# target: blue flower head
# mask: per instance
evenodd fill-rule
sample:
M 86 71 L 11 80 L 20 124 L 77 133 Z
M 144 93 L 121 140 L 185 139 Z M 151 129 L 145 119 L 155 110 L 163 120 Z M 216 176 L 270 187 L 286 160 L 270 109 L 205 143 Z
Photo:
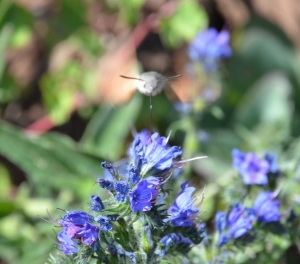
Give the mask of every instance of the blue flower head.
M 127 199 L 127 195 L 129 191 L 130 186 L 129 185 L 126 181 L 122 180 L 122 181 L 115 182 L 114 187 L 114 188 L 116 192 L 116 197 L 117 201 L 122 201 L 120 202 L 126 203 Z
M 91 204 L 92 204 L 89 208 L 94 211 L 97 212 L 99 212 L 103 210 L 104 209 L 104 205 L 100 197 L 96 195 L 92 195 L 90 201 L 91 199 Z
M 152 208 L 153 204 L 153 200 L 155 199 L 158 194 L 158 191 L 159 181 L 157 178 L 153 177 L 149 177 L 139 182 L 135 189 L 131 192 L 129 194 L 131 206 L 131 208 L 133 212 L 142 211 L 148 211 Z
M 254 222 L 256 218 L 254 209 L 244 207 L 239 203 L 235 203 L 232 208 L 228 215 L 227 219 L 229 228 L 229 233 L 232 238 L 236 239 L 246 234 L 252 229 Z
M 67 212 L 64 216 L 60 221 L 60 223 L 63 228 L 63 230 L 57 234 L 57 239 L 58 237 L 60 247 L 62 251 L 69 255 L 77 252 L 77 247 L 76 249 L 77 243 L 72 239 L 80 239 L 85 245 L 89 246 L 95 242 L 98 237 L 99 228 L 91 224 L 90 222 L 94 221 L 94 217 L 87 213 L 80 211 L 70 211 L 72 212 Z
M 113 178 L 116 178 L 118 174 L 118 172 L 115 166 L 110 163 L 106 161 L 102 162 L 101 161 L 101 166 L 109 172 Z
M 244 153 L 236 149 L 235 148 L 232 152 L 233 162 L 233 166 L 241 175 L 245 184 L 250 185 L 256 184 L 261 185 L 267 184 L 268 183 L 268 179 L 267 174 L 269 171 L 269 163 L 265 160 L 260 159 L 256 157 L 253 153 Z
M 193 242 L 189 239 L 185 237 L 181 234 L 170 233 L 162 238 L 160 242 L 161 243 L 163 244 L 163 248 L 164 248 L 160 253 L 161 256 L 166 256 L 170 248 L 178 248 L 182 247 L 183 248 L 187 248 L 191 245 L 193 245 Z
M 227 223 L 226 219 L 226 215 L 225 212 L 219 211 L 216 213 L 215 220 L 215 229 L 220 232 L 224 231 L 226 228 Z
M 280 220 L 282 216 L 280 213 L 280 203 L 277 199 L 276 201 L 274 195 L 272 192 L 266 191 L 259 194 L 254 202 L 254 206 L 253 207 L 256 212 L 257 217 L 259 222 L 264 223 L 276 222 L 280 221 Z
M 269 171 L 267 172 L 277 175 L 281 174 L 280 173 L 280 172 L 277 162 L 277 157 L 274 155 L 270 153 L 266 153 L 264 157 L 264 161 L 265 160 L 268 162 L 269 166 Z
M 113 220 L 106 216 L 97 216 L 99 217 L 95 217 L 95 221 L 99 223 L 100 225 L 100 230 L 104 232 L 106 232 L 110 230 L 112 230 L 112 225 L 110 224 L 110 220 Z
M 201 62 L 203 65 L 206 72 L 211 72 L 216 70 L 218 61 L 221 59 L 230 57 L 232 53 L 232 50 L 230 46 L 230 34 L 227 30 L 223 30 L 220 32 L 213 28 L 210 28 L 206 30 L 199 33 L 196 37 L 190 44 L 188 52 L 189 56 L 192 60 Z
M 67 212 L 61 220 L 60 223 L 63 226 L 75 225 L 79 226 L 83 226 L 85 223 L 93 220 L 93 216 L 85 212 L 81 211 L 72 211 L 68 212 L 67 210 Z
M 112 190 L 114 189 L 114 185 L 112 181 L 107 180 L 100 178 L 98 178 L 96 182 L 99 184 L 100 188 L 106 189 L 108 190 Z
M 61 230 L 57 235 L 57 238 L 59 242 L 58 243 L 60 246 L 60 250 L 64 252 L 67 255 L 71 255 L 77 252 L 78 252 L 77 243 L 72 239 L 68 236 L 65 230 Z
M 86 222 L 84 226 L 80 232 L 78 233 L 81 237 L 82 242 L 86 245 L 89 246 L 91 245 L 98 239 L 99 227 L 93 225 L 87 222 Z
M 170 221 L 171 219 L 171 223 L 175 226 L 192 226 L 193 224 L 194 218 L 192 215 L 197 213 L 199 212 L 198 208 L 193 205 L 194 204 L 194 200 L 192 198 L 192 194 L 196 188 L 192 187 L 188 187 L 188 180 L 181 185 L 181 187 L 182 191 L 179 193 L 175 199 L 174 203 L 169 207 L 168 212 L 171 216 Z
M 140 174 L 139 170 L 132 164 L 130 164 L 130 168 L 128 172 L 128 179 L 131 186 L 133 186 L 140 181 L 140 180 L 142 176 Z
M 150 170 L 154 169 L 154 171 L 161 171 L 172 168 L 174 164 L 174 159 L 178 158 L 182 153 L 179 147 L 175 146 L 171 147 L 167 146 L 168 138 L 160 137 L 158 133 L 154 133 L 153 135 L 146 140 L 144 135 L 137 134 L 131 147 L 129 152 L 132 159 L 136 168 L 140 170 L 140 174 L 143 176 L 147 174 Z

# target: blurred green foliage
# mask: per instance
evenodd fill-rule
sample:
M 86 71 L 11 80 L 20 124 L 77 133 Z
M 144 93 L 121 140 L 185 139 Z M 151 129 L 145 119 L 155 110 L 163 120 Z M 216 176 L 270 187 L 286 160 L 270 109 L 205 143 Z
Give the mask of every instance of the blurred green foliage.
M 96 178 L 103 173 L 99 162 L 105 160 L 114 161 L 123 157 L 131 138 L 131 128 L 141 129 L 149 126 L 149 107 L 148 98 L 136 93 L 129 103 L 113 107 L 102 102 L 98 105 L 91 101 L 97 96 L 97 67 L 99 60 L 107 51 L 106 43 L 120 40 L 117 36 L 130 31 L 144 19 L 143 7 L 147 1 L 140 0 L 120 1 L 101 1 L 100 15 L 107 14 L 115 18 L 115 29 L 110 23 L 105 31 L 97 32 L 88 18 L 89 5 L 98 1 L 58 1 L 54 7 L 44 7 L 31 11 L 9 0 L 1 0 L 0 5 L 0 110 L 2 118 L 0 125 L 0 153 L 3 158 L 0 162 L 0 260 L 6 263 L 45 263 L 50 253 L 55 254 L 55 243 L 48 236 L 54 237 L 53 226 L 40 218 L 48 218 L 47 209 L 55 219 L 61 214 L 54 208 L 82 209 L 91 194 L 100 193 L 99 188 L 93 184 Z M 203 219 L 209 221 L 216 210 L 224 208 L 224 195 L 219 194 L 227 186 L 233 186 L 237 176 L 232 172 L 230 152 L 234 147 L 261 153 L 269 150 L 278 155 L 281 167 L 289 172 L 282 194 L 287 200 L 299 203 L 300 199 L 297 189 L 299 182 L 300 124 L 299 120 L 300 98 L 299 64 L 296 51 L 290 41 L 278 27 L 261 18 L 253 18 L 245 28 L 234 31 L 232 43 L 235 51 L 233 57 L 225 64 L 220 78 L 223 89 L 220 98 L 211 104 L 200 98 L 195 104 L 191 113 L 186 114 L 175 111 L 171 103 L 163 93 L 153 99 L 153 124 L 165 136 L 172 129 L 171 141 L 183 147 L 184 158 L 206 154 L 209 159 L 189 164 L 182 179 L 174 182 L 172 187 L 177 190 L 184 178 L 190 178 L 199 186 L 207 185 Z M 39 137 L 24 133 L 21 122 L 12 125 L 5 117 L 10 105 L 35 96 L 32 86 L 38 87 L 39 102 L 50 116 L 55 125 L 62 125 L 68 122 L 74 110 L 74 96 L 79 93 L 89 102 L 77 112 L 87 124 L 83 134 L 78 142 L 61 133 L 49 132 Z M 159 17 L 157 31 L 166 49 L 175 50 L 194 38 L 198 32 L 208 26 L 208 16 L 198 1 L 178 1 L 173 15 Z M 29 83 L 23 83 L 8 63 L 8 53 L 16 53 L 31 43 L 36 37 L 42 50 L 31 65 L 23 64 L 24 69 L 36 68 L 35 75 Z M 274 237 L 276 249 L 270 258 L 262 258 L 260 263 L 274 263 L 283 256 L 289 242 Z M 52 67 L 49 62 L 57 48 L 62 47 L 71 54 L 65 58 L 58 53 Z M 26 181 L 16 185 L 19 176 L 14 166 L 26 174 Z M 191 254 L 201 259 L 201 252 L 194 249 Z M 247 254 L 239 263 L 251 263 Z M 265 251 L 262 244 L 253 251 L 258 252 Z

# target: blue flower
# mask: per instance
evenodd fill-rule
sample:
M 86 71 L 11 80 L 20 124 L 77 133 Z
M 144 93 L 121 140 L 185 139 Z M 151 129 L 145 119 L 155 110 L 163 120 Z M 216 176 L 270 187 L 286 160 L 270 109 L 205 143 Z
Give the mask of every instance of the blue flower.
M 261 192 L 257 197 L 254 202 L 254 206 L 253 207 L 256 212 L 257 218 L 258 216 L 258 221 L 264 223 L 276 222 L 280 221 L 282 215 L 280 213 L 280 203 L 277 199 L 276 201 L 274 195 L 272 192 L 266 191 L 265 192 Z
M 237 170 L 238 170 L 242 177 L 245 184 L 249 185 L 256 184 L 263 185 L 268 183 L 268 179 L 267 174 L 269 170 L 269 164 L 266 160 L 262 160 L 258 158 L 252 153 L 244 153 L 236 149 L 235 148 L 232 152 L 233 160 L 233 167 Z
M 165 256 L 170 248 L 173 247 L 173 248 L 183 246 L 183 248 L 186 247 L 190 246 L 188 245 L 193 245 L 193 242 L 189 239 L 185 237 L 181 234 L 170 233 L 162 238 L 160 242 L 161 243 L 164 245 L 164 249 L 161 253 L 160 251 L 161 256 Z
M 107 170 L 111 175 L 114 179 L 118 174 L 118 172 L 115 166 L 110 163 L 106 161 L 102 162 L 101 161 L 101 166 Z
M 227 58 L 231 56 L 232 52 L 230 45 L 230 34 L 227 30 L 223 30 L 218 33 L 216 29 L 210 28 L 206 30 L 199 33 L 196 37 L 190 44 L 188 52 L 191 59 L 195 61 L 198 61 L 202 63 L 206 72 L 211 72 L 216 70 L 218 61 L 223 58 Z
M 64 229 L 69 238 L 80 238 L 79 232 L 82 230 L 83 226 L 79 226 L 72 224 L 69 225 L 64 227 Z
M 149 177 L 139 182 L 137 186 L 133 191 L 129 193 L 131 208 L 133 212 L 142 211 L 147 211 L 151 210 L 153 203 L 153 201 L 156 197 L 158 193 L 159 180 L 157 178 L 153 177 Z
M 96 195 L 92 195 L 91 197 L 91 201 L 92 205 L 89 208 L 94 211 L 97 212 L 99 212 L 103 210 L 104 208 L 103 202 L 102 201 L 100 197 Z
M 239 203 L 234 203 L 232 208 L 228 215 L 227 222 L 228 220 L 229 232 L 230 236 L 235 239 L 240 237 L 246 234 L 251 230 L 253 226 L 253 222 L 254 222 L 256 218 L 254 209 L 249 208 L 245 208 Z
M 169 246 L 175 245 L 179 242 L 180 238 L 179 236 L 174 233 L 170 233 L 172 234 L 169 234 L 165 236 L 161 239 L 161 243 L 165 245 L 167 247 L 171 247 Z
M 99 231 L 99 227 L 93 225 L 87 222 L 86 222 L 84 226 L 80 232 L 78 233 L 82 238 L 82 242 L 88 246 L 92 245 L 96 240 L 97 240 Z
M 175 199 L 174 203 L 172 204 L 168 210 L 168 212 L 171 216 L 170 220 L 171 220 L 172 224 L 176 226 L 191 226 L 193 225 L 194 217 L 191 215 L 198 213 L 199 209 L 192 204 L 194 204 L 194 200 L 192 198 L 192 194 L 196 188 L 192 187 L 188 187 L 188 180 L 181 185 L 181 188 L 183 190 L 179 193 Z
M 182 154 L 182 152 L 179 147 L 175 146 L 171 147 L 167 146 L 168 138 L 160 137 L 158 133 L 154 133 L 148 140 L 143 139 L 141 135 L 138 133 L 131 147 L 129 153 L 133 160 L 135 167 L 140 170 L 140 174 L 143 176 L 147 174 L 151 170 L 153 169 L 157 171 L 162 171 L 173 167 L 174 160 Z
M 122 180 L 122 181 L 117 182 L 114 184 L 114 188 L 117 193 L 116 192 L 116 197 L 117 201 L 122 201 L 120 202 L 126 203 L 127 199 L 127 195 L 129 191 L 130 186 L 129 185 L 126 181 Z
M 128 176 L 129 184 L 130 182 L 131 186 L 133 186 L 140 181 L 141 177 L 139 170 L 132 164 L 130 164 L 130 167 L 128 171 Z
M 72 211 L 68 212 L 67 210 L 67 212 L 61 220 L 60 223 L 63 226 L 68 226 L 72 224 L 75 225 L 79 226 L 83 226 L 86 222 L 91 221 L 93 220 L 93 216 L 85 212 L 81 211 Z
M 229 239 L 230 239 L 230 237 L 226 232 L 222 232 L 222 234 L 221 232 L 218 239 L 217 246 L 218 246 L 220 247 L 228 243 Z
M 226 220 L 226 216 L 225 212 L 219 211 L 216 213 L 215 220 L 215 229 L 220 232 L 224 231 L 226 228 L 227 221 Z
M 59 242 L 57 243 L 60 245 L 60 249 L 67 255 L 70 255 L 74 253 L 78 252 L 77 243 L 73 240 L 67 235 L 66 230 L 62 230 L 57 234 L 57 238 Z
M 114 189 L 114 185 L 112 181 L 107 180 L 100 178 L 98 178 L 96 182 L 98 183 L 101 188 L 109 190 L 113 190 Z
M 106 232 L 112 230 L 112 225 L 111 227 L 110 220 L 116 221 L 114 220 L 116 219 L 111 219 L 110 217 L 106 216 L 98 216 L 97 218 L 96 216 L 94 220 L 100 224 L 100 230 L 104 232 Z
M 267 172 L 272 173 L 278 175 L 280 172 L 277 162 L 277 157 L 274 155 L 270 153 L 266 153 L 264 157 L 264 159 L 268 162 L 269 166 L 269 171 Z

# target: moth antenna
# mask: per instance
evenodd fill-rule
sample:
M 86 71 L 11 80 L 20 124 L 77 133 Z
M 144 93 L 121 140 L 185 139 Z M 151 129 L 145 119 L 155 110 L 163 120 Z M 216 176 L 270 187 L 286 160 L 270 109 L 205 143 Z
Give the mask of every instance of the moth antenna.
M 161 79 L 164 80 L 170 81 L 174 79 L 177 79 L 183 76 L 181 75 L 174 75 L 176 76 L 165 77 Z
M 121 77 L 127 79 L 137 80 L 145 82 L 144 80 L 137 78 L 133 77 L 129 77 L 122 75 L 118 75 Z

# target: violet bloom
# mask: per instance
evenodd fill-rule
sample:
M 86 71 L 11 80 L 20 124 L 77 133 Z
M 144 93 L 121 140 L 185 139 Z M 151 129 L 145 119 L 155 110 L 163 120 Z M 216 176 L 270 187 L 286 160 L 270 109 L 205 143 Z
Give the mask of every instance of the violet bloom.
M 57 234 L 57 238 L 59 242 L 58 243 L 60 246 L 60 250 L 64 252 L 66 255 L 70 255 L 74 253 L 78 252 L 77 243 L 72 239 L 68 236 L 65 230 L 62 230 Z
M 277 162 L 277 157 L 274 155 L 270 153 L 266 153 L 264 157 L 264 159 L 268 162 L 269 166 L 269 173 L 272 173 L 278 175 L 280 172 Z
M 235 203 L 232 208 L 228 215 L 227 219 L 229 228 L 229 233 L 231 237 L 235 239 L 240 237 L 246 234 L 251 230 L 253 226 L 253 222 L 255 221 L 256 215 L 255 217 L 255 212 L 253 209 L 249 208 L 245 208 L 239 203 Z
M 139 182 L 137 186 L 133 191 L 129 193 L 131 208 L 133 212 L 142 211 L 147 211 L 151 210 L 153 203 L 153 199 L 155 199 L 158 194 L 158 190 L 157 189 L 159 185 L 159 181 L 157 178 L 153 177 L 149 177 Z
M 128 180 L 131 185 L 132 186 L 133 186 L 140 181 L 141 177 L 139 170 L 137 170 L 137 168 L 132 164 L 130 164 L 130 167 L 128 171 Z
M 269 168 L 269 164 L 266 160 L 262 160 L 258 158 L 252 153 L 244 153 L 236 149 L 235 148 L 232 152 L 233 160 L 233 167 L 237 170 L 238 170 L 241 175 L 243 179 L 244 184 L 250 185 L 254 184 L 263 185 L 268 183 L 267 172 L 268 174 Z
M 169 207 L 168 212 L 171 216 L 170 221 L 171 219 L 171 223 L 175 226 L 192 226 L 194 218 L 193 214 L 195 214 L 199 212 L 198 208 L 193 205 L 194 204 L 194 200 L 192 198 L 192 194 L 196 188 L 192 187 L 188 187 L 188 180 L 181 185 L 181 187 L 182 191 L 179 193 L 175 199 L 174 203 Z
M 213 28 L 210 28 L 206 30 L 199 33 L 196 37 L 190 44 L 188 52 L 189 56 L 192 60 L 201 62 L 203 65 L 206 72 L 211 72 L 217 70 L 217 64 L 220 59 L 227 58 L 231 56 L 232 52 L 230 45 L 230 34 L 227 30 L 223 30 L 220 32 Z
M 215 229 L 220 232 L 224 231 L 226 228 L 227 223 L 226 216 L 225 212 L 219 211 L 216 213 L 215 220 Z
M 189 247 L 189 246 L 194 244 L 191 240 L 185 237 L 181 234 L 170 233 L 162 238 L 160 242 L 164 245 L 164 249 L 161 253 L 160 251 L 161 256 L 165 256 L 170 248 L 173 247 Z
M 173 166 L 174 160 L 182 154 L 182 152 L 179 147 L 175 146 L 171 147 L 168 146 L 168 138 L 160 137 L 158 133 L 154 133 L 148 140 L 142 140 L 140 135 L 138 134 L 135 139 L 130 149 L 130 155 L 133 159 L 135 167 L 140 170 L 142 176 L 146 175 L 150 170 L 155 169 L 156 171 L 160 171 L 172 168 Z
M 96 182 L 98 183 L 100 188 L 106 189 L 109 190 L 113 190 L 114 186 L 113 182 L 109 180 L 106 180 L 102 178 L 98 178 Z
M 96 195 L 92 195 L 90 201 L 91 199 L 91 204 L 92 204 L 89 208 L 94 211 L 97 212 L 99 212 L 103 210 L 104 209 L 104 205 L 100 197 Z
M 89 246 L 91 245 L 98 239 L 99 227 L 93 225 L 87 222 L 86 222 L 84 226 L 80 232 L 78 233 L 81 237 L 82 242 L 86 245 Z
M 114 188 L 116 192 L 116 197 L 117 201 L 122 201 L 120 202 L 126 203 L 127 199 L 127 195 L 129 191 L 130 186 L 129 185 L 126 181 L 122 180 L 122 181 L 117 182 L 114 184 Z
M 72 211 L 68 212 L 67 210 L 67 212 L 61 220 L 60 223 L 63 226 L 67 226 L 73 224 L 73 225 L 82 226 L 87 222 L 93 220 L 93 216 L 85 212 L 81 211 Z
M 264 223 L 276 222 L 280 221 L 282 215 L 280 213 L 280 201 L 276 200 L 275 201 L 275 197 L 273 193 L 268 191 L 264 191 L 266 192 L 262 192 L 259 194 L 254 202 L 254 209 L 256 212 L 257 217 L 259 222 Z

